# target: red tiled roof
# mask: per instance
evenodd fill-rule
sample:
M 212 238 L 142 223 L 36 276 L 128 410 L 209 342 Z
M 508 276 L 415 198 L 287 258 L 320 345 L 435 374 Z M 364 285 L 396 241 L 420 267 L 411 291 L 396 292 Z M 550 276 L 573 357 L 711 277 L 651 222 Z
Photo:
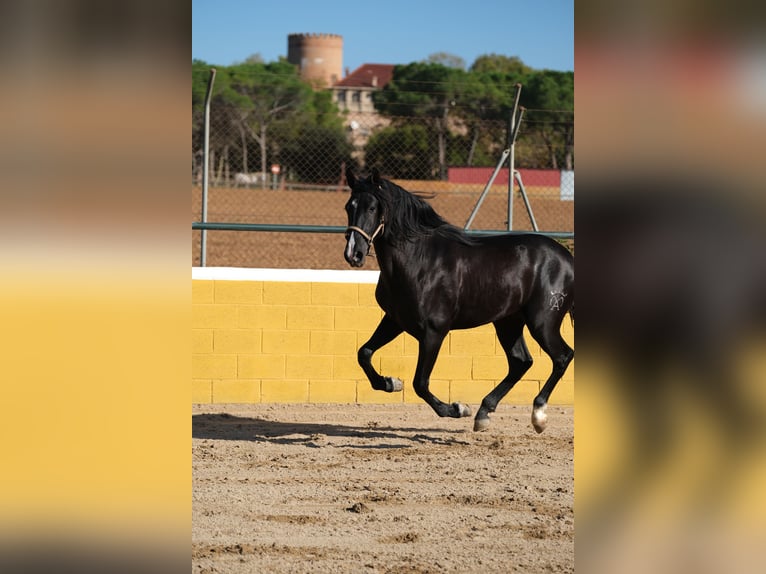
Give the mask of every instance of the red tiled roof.
M 335 84 L 334 87 L 372 87 L 382 88 L 391 81 L 394 65 L 386 64 L 364 64 L 340 81 Z M 373 78 L 377 78 L 377 85 L 373 86 Z

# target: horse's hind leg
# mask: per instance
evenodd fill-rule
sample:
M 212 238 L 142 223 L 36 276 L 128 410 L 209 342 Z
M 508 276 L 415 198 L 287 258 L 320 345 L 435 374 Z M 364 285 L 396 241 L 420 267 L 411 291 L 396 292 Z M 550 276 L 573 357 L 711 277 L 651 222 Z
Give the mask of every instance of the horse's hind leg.
M 534 320 L 530 321 L 528 316 L 528 326 L 533 337 L 538 343 L 544 352 L 551 358 L 553 365 L 551 374 L 533 402 L 532 425 L 539 434 L 547 427 L 547 416 L 545 412 L 549 396 L 565 372 L 574 355 L 574 350 L 565 342 L 560 333 L 560 327 L 564 314 L 553 314 L 543 311 L 536 314 Z
M 523 318 L 520 314 L 511 317 L 505 318 L 494 323 L 498 339 L 506 354 L 508 360 L 509 368 L 507 376 L 484 398 L 475 418 L 474 431 L 486 430 L 489 426 L 490 420 L 488 415 L 496 410 L 496 406 L 530 367 L 533 361 L 523 338 Z
M 398 378 L 384 377 L 377 373 L 371 363 L 371 358 L 375 351 L 387 344 L 397 337 L 403 330 L 387 315 L 385 315 L 371 337 L 358 351 L 358 362 L 368 378 L 373 389 L 389 392 L 401 391 L 403 387 L 402 381 Z
M 416 394 L 426 402 L 441 417 L 449 417 L 458 418 L 472 415 L 470 407 L 461 403 L 455 402 L 451 404 L 444 403 L 429 391 L 430 376 L 446 333 L 442 334 L 438 333 L 433 330 L 427 330 L 419 339 L 419 353 L 413 385 Z

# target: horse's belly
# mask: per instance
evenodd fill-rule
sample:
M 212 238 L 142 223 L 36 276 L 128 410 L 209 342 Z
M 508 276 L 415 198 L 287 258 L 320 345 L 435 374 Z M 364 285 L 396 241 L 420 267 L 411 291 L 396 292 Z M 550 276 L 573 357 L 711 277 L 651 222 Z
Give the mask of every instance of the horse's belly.
M 495 321 L 506 315 L 499 313 L 494 313 L 492 314 L 486 314 L 466 316 L 458 316 L 454 321 L 451 326 L 452 329 L 468 329 L 478 327 Z
M 519 310 L 522 293 L 519 289 L 506 288 L 501 291 L 483 290 L 481 294 L 460 292 L 452 285 L 441 285 L 432 289 L 432 295 L 426 298 L 421 294 L 409 298 L 400 294 L 395 296 L 379 283 L 376 292 L 376 298 L 382 310 L 404 330 L 416 337 L 427 325 L 442 331 L 474 328 L 514 314 Z
M 472 328 L 490 323 L 515 314 L 520 310 L 523 299 L 523 292 L 519 289 L 505 289 L 500 292 L 493 292 L 488 289 L 482 295 L 474 294 L 462 294 L 455 306 L 456 312 L 453 328 L 460 329 Z

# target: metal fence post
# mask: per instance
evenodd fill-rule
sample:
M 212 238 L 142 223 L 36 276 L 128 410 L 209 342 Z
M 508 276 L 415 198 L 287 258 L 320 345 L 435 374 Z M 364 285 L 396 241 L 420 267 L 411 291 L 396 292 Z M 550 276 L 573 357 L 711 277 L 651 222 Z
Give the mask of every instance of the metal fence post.
M 509 159 L 508 193 L 507 230 L 510 231 L 513 229 L 513 197 L 515 161 L 515 141 L 519 123 L 521 117 L 517 118 L 517 113 L 522 85 L 518 82 L 515 86 L 516 91 L 514 97 L 513 107 L 511 112 L 508 136 L 508 149 L 510 150 Z
M 479 209 L 504 163 L 510 154 L 510 149 L 505 149 L 502 154 L 494 171 L 487 183 L 471 213 L 464 227 L 467 231 L 474 219 Z
M 207 222 L 207 208 L 209 173 L 209 141 L 210 109 L 210 103 L 216 71 L 216 68 L 211 68 L 209 81 L 205 100 L 204 119 L 203 169 L 202 194 L 202 205 L 201 222 Z M 207 229 L 201 229 L 200 256 L 200 267 L 206 267 L 206 245 Z

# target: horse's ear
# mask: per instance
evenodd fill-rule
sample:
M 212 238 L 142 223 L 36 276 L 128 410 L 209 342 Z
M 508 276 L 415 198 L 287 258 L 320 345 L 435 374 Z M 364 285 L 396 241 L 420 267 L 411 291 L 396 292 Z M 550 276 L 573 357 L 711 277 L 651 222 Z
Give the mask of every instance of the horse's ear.
M 377 168 L 373 167 L 371 171 L 370 181 L 375 185 L 380 186 L 382 182 L 379 170 Z
M 356 182 L 356 179 L 352 169 L 349 166 L 346 170 L 346 179 L 348 186 L 352 189 L 353 189 Z

